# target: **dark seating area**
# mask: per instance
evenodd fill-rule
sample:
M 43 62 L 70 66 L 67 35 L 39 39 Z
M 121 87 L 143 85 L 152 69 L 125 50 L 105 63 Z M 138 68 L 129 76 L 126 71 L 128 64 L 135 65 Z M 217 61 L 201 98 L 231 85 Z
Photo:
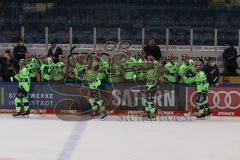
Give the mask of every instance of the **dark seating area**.
M 70 0 L 66 1 L 62 0 L 44 0 L 40 1 L 30 0 L 26 1 L 14 0 L 10 1 L 2 0 L 0 3 L 0 43 L 8 43 L 15 42 L 20 35 L 20 30 L 21 26 L 25 26 L 25 43 L 44 43 L 45 39 L 44 27 L 49 27 L 49 39 L 57 39 L 59 43 L 69 43 L 69 26 L 73 27 L 73 43 L 93 43 L 93 27 L 97 27 L 97 43 L 104 43 L 109 40 L 117 41 L 117 28 L 120 27 L 122 29 L 121 38 L 131 40 L 136 44 L 141 43 L 141 28 L 144 27 L 146 32 L 146 39 L 154 38 L 158 44 L 165 44 L 166 38 L 166 28 L 169 28 L 169 44 L 176 45 L 186 45 L 190 44 L 190 30 L 192 27 L 194 32 L 193 41 L 194 45 L 214 45 L 214 29 L 218 28 L 218 45 L 225 45 L 227 41 L 232 41 L 236 46 L 238 43 L 238 31 L 240 28 L 240 6 L 214 6 L 209 4 L 208 0 Z

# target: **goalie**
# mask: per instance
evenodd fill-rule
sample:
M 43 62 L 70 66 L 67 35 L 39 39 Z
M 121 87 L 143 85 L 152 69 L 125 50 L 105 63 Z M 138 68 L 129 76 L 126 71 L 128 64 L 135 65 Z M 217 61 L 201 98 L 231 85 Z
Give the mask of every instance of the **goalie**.
M 15 100 L 16 112 L 17 113 L 13 114 L 14 117 L 22 115 L 29 115 L 30 111 L 29 110 L 29 99 L 28 95 L 30 90 L 30 77 L 29 72 L 25 66 L 25 60 L 23 59 L 19 61 L 20 70 L 19 73 L 14 76 L 14 77 L 19 83 L 19 84 Z M 25 112 L 21 113 L 21 109 L 22 105 L 24 107 L 24 111 Z

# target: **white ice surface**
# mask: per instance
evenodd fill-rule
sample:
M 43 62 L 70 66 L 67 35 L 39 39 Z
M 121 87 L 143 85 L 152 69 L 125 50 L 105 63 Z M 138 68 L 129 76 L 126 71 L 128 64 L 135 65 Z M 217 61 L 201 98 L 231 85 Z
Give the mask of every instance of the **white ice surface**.
M 207 120 L 196 120 L 184 122 L 163 121 L 159 122 L 126 122 L 93 120 L 84 122 L 65 122 L 52 117 L 35 117 L 27 119 L 21 118 L 13 118 L 9 115 L 0 115 L 0 160 L 240 160 L 240 118 L 211 118 Z

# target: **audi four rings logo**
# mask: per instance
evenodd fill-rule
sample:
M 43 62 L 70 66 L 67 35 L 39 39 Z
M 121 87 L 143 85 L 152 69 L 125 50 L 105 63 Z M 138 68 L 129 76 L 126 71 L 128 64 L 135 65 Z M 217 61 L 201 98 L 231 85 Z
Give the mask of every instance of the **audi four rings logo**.
M 228 91 L 230 92 L 224 91 L 209 91 L 208 95 L 210 96 L 212 93 L 212 98 L 213 106 L 211 103 L 210 108 L 212 109 L 216 108 L 221 109 L 238 109 L 240 108 L 240 92 L 236 91 Z M 192 93 L 190 97 L 190 102 L 191 106 L 192 106 L 196 107 L 195 102 L 195 96 L 197 93 L 197 91 L 196 91 Z M 233 106 L 232 103 L 232 102 L 237 101 L 239 102 L 238 104 Z M 222 98 L 224 103 L 221 103 L 221 100 Z

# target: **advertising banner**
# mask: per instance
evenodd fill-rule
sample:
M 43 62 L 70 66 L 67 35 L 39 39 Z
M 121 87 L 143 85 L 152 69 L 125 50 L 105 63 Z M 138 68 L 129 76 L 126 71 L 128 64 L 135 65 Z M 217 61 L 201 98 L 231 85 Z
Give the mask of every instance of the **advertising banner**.
M 170 85 L 159 85 L 156 89 L 149 91 L 144 91 L 141 89 L 145 89 L 145 85 L 128 83 L 122 84 L 113 84 L 115 85 L 105 84 L 98 92 L 100 96 L 104 101 L 108 111 L 112 111 L 112 113 L 127 110 L 144 111 L 144 101 L 147 97 L 151 97 L 155 105 L 159 110 L 164 111 L 180 111 L 184 112 L 186 109 L 186 88 L 178 86 Z M 81 84 L 69 84 L 47 83 L 32 83 L 29 95 L 31 110 L 32 108 L 35 113 L 34 109 L 39 110 L 43 113 L 54 113 L 55 109 L 64 110 L 72 110 L 85 111 L 90 109 L 90 105 L 87 100 L 90 96 L 90 90 L 86 87 Z M 15 107 L 14 100 L 16 95 L 17 87 L 17 83 L 8 83 L 2 82 L 0 89 L 0 112 L 12 112 Z
M 209 104 L 210 107 L 213 114 L 213 115 L 220 116 L 240 116 L 240 86 L 222 86 L 220 87 L 214 87 L 210 88 L 208 96 Z M 196 97 L 196 93 L 197 93 L 194 87 L 189 87 L 187 91 L 187 97 L 188 101 L 187 102 L 188 110 L 190 110 L 195 107 L 196 107 L 195 99 Z
M 73 102 L 76 104 L 81 104 L 85 107 L 89 107 L 89 105 L 86 100 L 86 99 L 77 94 L 69 94 L 72 93 L 68 90 L 72 90 L 73 87 L 65 86 L 61 84 L 38 83 L 37 83 L 32 83 L 31 88 L 29 95 L 30 106 L 33 112 L 50 113 L 54 113 L 54 110 L 58 108 L 56 107 L 61 107 L 63 103 L 67 105 L 65 102 L 67 100 L 68 104 Z M 15 104 L 14 100 L 16 96 L 17 88 L 18 88 L 17 83 L 11 83 L 1 82 L 0 89 L 0 112 L 12 112 L 15 108 Z M 64 90 L 64 92 L 59 92 L 59 90 L 55 90 L 55 88 L 57 88 L 61 90 Z M 69 106 L 64 106 L 65 108 Z
M 176 86 L 172 85 L 164 84 L 160 84 L 156 89 L 150 90 L 151 91 L 145 89 L 145 85 L 143 84 L 125 83 L 121 83 L 123 84 L 116 84 L 112 86 L 106 85 L 105 89 L 111 93 L 113 97 L 112 98 L 111 105 L 117 107 L 117 109 L 125 109 L 123 108 L 131 109 L 135 109 L 144 108 L 144 101 L 147 97 L 151 97 L 156 107 L 161 110 L 182 110 L 184 111 L 186 107 L 185 98 L 186 93 L 185 92 L 185 87 Z M 179 96 L 182 95 L 182 97 Z
M 212 51 L 195 51 L 191 53 L 190 56 L 193 60 L 198 61 L 202 59 L 206 64 L 208 58 L 210 58 L 210 57 L 215 59 L 215 63 L 216 63 L 221 73 L 223 73 L 223 68 L 224 70 L 223 63 L 222 52 L 220 51 L 216 52 Z M 177 61 L 181 64 L 183 61 L 183 54 L 188 53 L 190 52 L 186 51 L 182 51 L 174 50 L 169 52 L 173 54 L 177 57 Z M 161 52 L 163 53 L 163 58 L 167 58 L 168 54 L 166 51 Z
M 190 87 L 182 85 L 173 85 L 161 84 L 155 89 L 150 91 L 146 91 L 143 84 L 124 83 L 126 84 L 105 84 L 98 92 L 99 95 L 104 102 L 109 113 L 113 114 L 117 114 L 121 113 L 126 114 L 140 114 L 144 112 L 144 100 L 148 97 L 152 98 L 153 101 L 159 112 L 163 112 L 171 114 L 191 112 L 196 105 L 195 101 L 196 97 L 196 91 L 195 87 Z M 69 84 L 47 83 L 33 83 L 31 87 L 31 91 L 29 95 L 31 110 L 32 113 L 47 113 L 51 114 L 58 113 L 66 113 L 87 111 L 91 109 L 88 99 L 90 96 L 90 89 L 80 84 Z M 208 94 L 209 104 L 213 115 L 218 116 L 240 116 L 240 85 L 223 85 L 225 86 L 211 87 Z M 10 83 L 0 82 L 0 113 L 12 113 L 15 108 L 14 100 L 16 95 L 17 87 L 17 83 Z

